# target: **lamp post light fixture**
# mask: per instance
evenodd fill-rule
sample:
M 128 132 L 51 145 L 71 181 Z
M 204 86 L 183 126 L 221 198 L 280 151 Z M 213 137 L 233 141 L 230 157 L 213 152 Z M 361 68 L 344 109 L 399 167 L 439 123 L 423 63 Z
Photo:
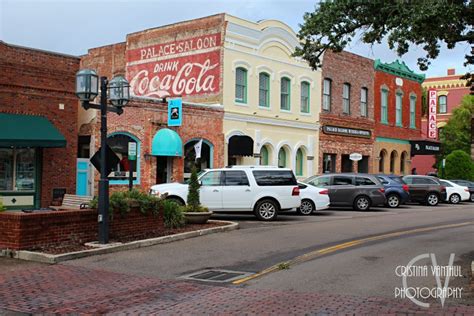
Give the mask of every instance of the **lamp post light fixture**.
M 101 134 L 100 169 L 99 192 L 98 209 L 99 213 L 98 217 L 99 231 L 99 243 L 103 244 L 107 244 L 109 239 L 109 217 L 108 213 L 109 205 L 109 184 L 107 170 L 107 112 L 110 111 L 119 115 L 123 113 L 123 107 L 129 102 L 129 82 L 122 76 L 114 77 L 109 83 L 106 77 L 100 77 L 100 104 L 91 103 L 98 95 L 99 78 L 97 74 L 94 70 L 84 69 L 76 73 L 76 94 L 80 100 L 81 104 L 84 109 L 97 109 L 101 111 Z M 109 89 L 109 99 L 113 106 L 108 106 L 108 97 L 107 92 Z

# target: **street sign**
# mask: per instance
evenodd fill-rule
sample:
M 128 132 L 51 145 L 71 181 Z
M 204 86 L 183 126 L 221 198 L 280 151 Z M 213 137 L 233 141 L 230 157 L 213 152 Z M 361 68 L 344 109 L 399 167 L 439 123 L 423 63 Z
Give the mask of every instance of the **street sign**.
M 349 157 L 350 159 L 350 160 L 354 161 L 358 161 L 362 160 L 363 156 L 359 153 L 352 153 L 352 155 L 351 153 Z
M 137 143 L 135 142 L 129 142 L 128 145 L 128 160 L 136 160 L 137 156 Z
M 180 98 L 175 98 L 173 99 L 168 99 L 168 126 L 181 126 L 182 124 L 182 99 Z
M 106 165 L 107 167 L 106 174 L 110 174 L 110 173 L 115 166 L 120 162 L 119 158 L 111 148 L 107 145 L 106 146 L 107 153 L 106 156 L 107 160 Z M 100 153 L 101 149 L 99 147 L 99 150 L 94 154 L 90 160 L 93 166 L 100 172 L 100 157 Z

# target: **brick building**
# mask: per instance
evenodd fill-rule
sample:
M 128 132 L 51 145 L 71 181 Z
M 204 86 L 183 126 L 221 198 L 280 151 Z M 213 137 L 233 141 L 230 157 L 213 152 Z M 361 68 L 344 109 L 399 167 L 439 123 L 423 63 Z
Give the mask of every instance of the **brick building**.
M 328 50 L 324 56 L 322 70 L 322 108 L 320 116 L 321 127 L 319 152 L 320 158 L 319 168 L 320 172 L 368 172 L 372 170 L 374 135 L 374 73 L 373 60 L 347 52 L 334 53 Z M 362 159 L 358 161 L 352 161 L 349 156 L 353 153 L 362 154 Z
M 397 61 L 387 64 L 380 62 L 380 60 L 376 60 L 374 65 L 375 71 L 374 93 L 375 105 L 375 141 L 374 152 L 377 162 L 374 166 L 373 172 L 396 174 L 407 174 L 411 172 L 411 156 L 414 154 L 410 147 L 417 144 L 415 142 L 421 138 L 421 113 L 422 91 L 421 84 L 424 79 L 424 75 L 416 74 L 407 67 L 404 62 Z
M 74 76 L 79 67 L 79 58 L 61 54 L 11 45 L 0 41 L 0 198 L 9 209 L 19 209 L 49 206 L 54 194 L 75 193 L 76 177 L 77 126 L 77 98 L 74 93 Z

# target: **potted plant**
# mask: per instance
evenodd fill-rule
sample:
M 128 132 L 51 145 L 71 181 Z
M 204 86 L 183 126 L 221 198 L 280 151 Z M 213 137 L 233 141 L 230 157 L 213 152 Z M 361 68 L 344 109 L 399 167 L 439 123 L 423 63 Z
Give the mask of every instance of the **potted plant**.
M 204 224 L 208 221 L 212 214 L 207 208 L 202 206 L 200 202 L 199 192 L 200 184 L 198 180 L 196 167 L 193 166 L 189 182 L 188 189 L 187 204 L 184 209 L 185 211 L 185 215 L 186 223 L 191 224 Z

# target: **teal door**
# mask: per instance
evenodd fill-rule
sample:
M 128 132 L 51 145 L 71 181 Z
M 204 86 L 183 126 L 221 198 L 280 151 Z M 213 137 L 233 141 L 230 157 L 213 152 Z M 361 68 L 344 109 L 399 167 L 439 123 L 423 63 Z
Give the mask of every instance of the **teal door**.
M 76 194 L 78 195 L 85 196 L 90 195 L 89 190 L 89 180 L 90 164 L 89 159 L 88 159 L 81 158 L 77 159 L 77 165 L 76 186 Z

